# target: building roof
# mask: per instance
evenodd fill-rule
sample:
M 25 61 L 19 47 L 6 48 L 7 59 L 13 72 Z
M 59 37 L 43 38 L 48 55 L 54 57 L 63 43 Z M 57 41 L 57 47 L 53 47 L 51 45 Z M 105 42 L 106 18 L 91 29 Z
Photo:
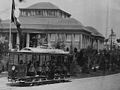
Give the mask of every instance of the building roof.
M 49 2 L 39 2 L 41 3 L 37 3 L 32 5 L 25 9 L 60 9 L 58 7 Z
M 45 17 L 47 18 L 43 18 L 32 16 L 34 17 L 30 16 L 32 17 L 19 17 L 19 21 L 23 24 L 45 24 L 49 25 L 47 24 L 52 25 L 79 25 L 83 26 L 80 22 L 73 18 L 51 18 L 47 17 L 49 18 Z
M 21 28 L 28 29 L 40 29 L 38 30 L 43 29 L 48 29 L 46 30 L 51 29 L 56 29 L 56 30 L 60 29 L 64 29 L 68 30 L 75 29 L 83 30 L 84 29 L 85 31 L 85 28 L 80 22 L 73 18 L 45 18 L 31 17 L 19 17 L 19 20 L 21 24 Z M 7 20 L 3 21 L 2 22 L 2 26 L 0 26 L 1 28 L 5 27 L 3 28 L 9 28 L 9 21 Z M 12 24 L 12 28 L 16 28 L 14 24 Z
M 22 16 L 18 18 L 20 22 L 21 26 L 22 29 L 26 29 L 30 30 L 29 29 L 33 30 L 34 33 L 34 30 L 40 31 L 41 30 L 72 30 L 72 31 L 76 30 L 80 30 L 90 33 L 95 36 L 98 36 L 103 37 L 103 35 L 98 32 L 95 28 L 89 26 L 85 27 L 84 27 L 82 23 L 73 18 L 69 18 L 53 17 L 55 18 L 51 17 L 47 17 L 35 16 Z M 61 10 L 58 7 L 48 2 L 42 2 L 35 4 L 30 6 L 30 7 L 24 9 L 56 9 Z M 4 29 L 8 29 L 10 27 L 9 20 L 5 20 L 1 22 L 0 28 Z M 16 27 L 13 23 L 11 26 L 14 29 L 16 29 Z
M 28 10 L 32 9 L 30 10 L 35 9 L 40 9 L 38 10 L 45 9 L 50 9 L 51 11 L 51 9 L 55 10 L 53 9 L 58 10 L 59 10 L 69 15 L 70 16 L 72 15 L 62 10 L 55 5 L 49 2 L 40 2 L 35 4 L 34 4 L 26 8 L 20 8 L 20 10 L 23 9 Z
M 96 36 L 105 37 L 99 32 L 98 31 L 98 30 L 93 27 L 89 26 L 85 27 L 88 28 L 86 29 L 90 31 L 92 35 Z

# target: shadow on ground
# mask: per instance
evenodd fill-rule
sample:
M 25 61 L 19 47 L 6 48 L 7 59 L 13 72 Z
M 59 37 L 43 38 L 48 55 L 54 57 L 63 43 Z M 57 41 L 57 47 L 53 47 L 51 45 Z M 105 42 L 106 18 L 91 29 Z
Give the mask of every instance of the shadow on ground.
M 32 83 L 16 83 L 18 82 L 11 83 L 7 83 L 8 86 L 15 87 L 29 87 L 33 86 L 44 85 L 52 84 L 63 83 L 67 83 L 72 81 L 68 80 L 59 80 L 61 81 L 54 80 L 51 80 L 47 81 L 40 82 Z

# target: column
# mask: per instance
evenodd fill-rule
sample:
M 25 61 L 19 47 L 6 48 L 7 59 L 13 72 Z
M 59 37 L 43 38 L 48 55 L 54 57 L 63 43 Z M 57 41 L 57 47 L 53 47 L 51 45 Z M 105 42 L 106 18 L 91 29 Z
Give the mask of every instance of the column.
M 47 39 L 48 37 L 48 45 L 51 45 L 51 39 L 50 34 L 49 32 Z
M 55 35 L 55 41 L 58 41 L 59 38 L 60 40 L 59 35 L 57 32 Z
M 20 42 L 19 38 L 19 34 L 17 32 L 16 41 L 16 48 L 14 49 L 19 50 L 19 46 Z
M 99 52 L 100 46 L 99 40 L 97 40 L 97 45 L 98 43 L 97 47 L 99 48 L 97 48 Z
M 19 35 L 17 32 L 17 37 L 16 40 L 17 38 L 16 43 L 17 44 L 19 45 L 20 44 Z
M 74 34 L 72 34 L 72 40 L 71 38 L 72 42 L 72 48 L 74 51 Z
M 26 47 L 29 47 L 30 39 L 30 35 L 31 34 L 27 33 L 26 45 Z
M 83 36 L 84 35 L 80 34 L 80 49 L 84 48 L 83 47 L 83 44 L 82 46 L 83 42 Z
M 41 35 L 39 34 L 37 34 L 37 46 L 40 46 L 42 42 L 41 37 Z

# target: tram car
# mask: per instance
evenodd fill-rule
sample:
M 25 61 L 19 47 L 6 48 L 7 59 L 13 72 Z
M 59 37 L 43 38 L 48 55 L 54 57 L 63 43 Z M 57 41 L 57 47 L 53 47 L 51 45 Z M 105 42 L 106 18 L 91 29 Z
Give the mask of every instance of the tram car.
M 41 82 L 45 81 L 64 80 L 69 77 L 70 77 L 70 66 L 71 60 L 69 52 L 66 52 L 62 50 L 56 49 L 48 49 L 36 48 L 32 48 L 28 47 L 30 48 L 25 48 L 21 50 L 16 52 L 16 51 L 9 52 L 9 56 L 8 71 L 8 81 L 10 82 L 27 83 L 34 83 Z

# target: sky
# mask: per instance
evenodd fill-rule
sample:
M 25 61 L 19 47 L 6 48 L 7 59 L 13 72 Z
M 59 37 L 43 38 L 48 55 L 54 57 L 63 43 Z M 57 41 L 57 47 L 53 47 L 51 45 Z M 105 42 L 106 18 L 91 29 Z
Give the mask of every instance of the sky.
M 38 2 L 50 2 L 54 4 L 60 8 L 61 9 L 71 14 L 73 18 L 77 19 L 79 21 L 85 26 L 91 26 L 95 28 L 101 33 L 105 36 L 107 30 L 107 37 L 110 33 L 111 29 L 116 33 L 117 37 L 120 37 L 120 29 L 119 31 L 120 25 L 120 0 L 25 0 L 24 2 L 20 3 L 19 4 L 18 0 L 15 0 L 15 1 L 17 8 L 27 7 Z M 0 0 L 0 18 L 4 19 L 8 19 L 9 15 L 10 17 L 10 13 L 11 1 L 13 0 Z M 110 8 L 107 8 L 108 7 Z M 18 13 L 18 10 L 17 11 Z

